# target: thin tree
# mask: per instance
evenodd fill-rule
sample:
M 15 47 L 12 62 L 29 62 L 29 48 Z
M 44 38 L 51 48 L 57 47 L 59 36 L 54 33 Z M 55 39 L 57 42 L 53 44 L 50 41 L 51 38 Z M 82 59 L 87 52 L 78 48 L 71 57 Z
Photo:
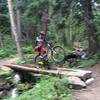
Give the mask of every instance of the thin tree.
M 22 36 L 21 33 L 21 25 L 20 14 L 19 5 L 18 7 L 19 3 L 18 0 L 16 0 L 16 18 L 17 22 L 16 20 L 17 25 L 17 29 L 19 36 L 20 41 Z
M 16 26 L 14 19 L 14 14 L 12 4 L 12 0 L 7 0 L 8 5 L 8 9 L 9 13 L 11 26 L 12 32 L 12 33 L 14 36 L 15 41 L 18 53 L 18 56 L 21 61 L 25 60 L 24 59 L 24 58 L 21 46 L 19 40 L 19 38 Z
M 3 48 L 3 44 L 2 33 L 0 31 L 0 47 Z
M 48 28 L 48 18 L 49 20 L 48 16 L 49 18 L 48 11 L 48 6 L 46 4 L 42 12 L 42 16 L 41 20 L 42 24 L 42 29 L 45 33 L 46 34 L 47 34 Z

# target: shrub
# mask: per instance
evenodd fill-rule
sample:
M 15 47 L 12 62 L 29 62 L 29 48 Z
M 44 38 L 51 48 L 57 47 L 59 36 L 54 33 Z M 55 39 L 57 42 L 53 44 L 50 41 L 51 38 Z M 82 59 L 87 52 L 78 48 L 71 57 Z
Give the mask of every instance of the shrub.
M 80 66 L 78 66 L 79 68 L 90 67 L 91 67 L 97 63 L 98 63 L 98 59 L 94 58 L 90 58 L 88 59 L 82 60 L 80 64 Z
M 25 92 L 19 97 L 14 100 L 34 100 L 32 99 L 37 100 L 71 100 L 70 97 L 71 97 L 70 92 L 70 90 L 68 88 L 68 80 L 66 78 L 62 79 L 54 78 L 51 77 L 47 78 L 43 78 L 40 80 L 41 81 L 37 83 L 33 88 L 33 89 L 27 92 Z

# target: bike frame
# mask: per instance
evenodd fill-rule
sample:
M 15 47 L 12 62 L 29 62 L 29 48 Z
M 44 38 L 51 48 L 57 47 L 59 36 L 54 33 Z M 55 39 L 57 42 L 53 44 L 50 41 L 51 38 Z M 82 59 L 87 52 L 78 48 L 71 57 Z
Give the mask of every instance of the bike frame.
M 51 51 L 52 53 L 53 49 L 53 48 L 50 44 L 50 43 L 47 44 L 47 48 L 46 51 L 47 49 L 45 56 L 48 58 L 49 51 Z

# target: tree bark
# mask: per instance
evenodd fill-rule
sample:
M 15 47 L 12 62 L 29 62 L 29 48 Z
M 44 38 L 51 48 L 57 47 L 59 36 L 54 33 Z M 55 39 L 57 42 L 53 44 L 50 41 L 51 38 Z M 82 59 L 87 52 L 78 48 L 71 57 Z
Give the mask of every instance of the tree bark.
M 17 8 L 16 15 L 17 13 L 17 28 L 19 36 L 20 41 L 21 40 L 21 36 L 22 38 L 21 33 L 21 29 L 20 16 L 20 12 Z
M 96 32 L 96 27 L 93 21 L 93 17 L 92 6 L 91 1 L 93 0 L 80 0 L 82 11 L 82 13 L 84 21 L 86 28 L 86 35 L 88 39 L 89 47 L 89 52 L 94 54 L 98 52 L 100 47 L 99 43 L 95 34 Z
M 47 34 L 48 26 L 48 15 L 49 17 L 48 12 L 48 6 L 46 6 L 42 13 L 42 20 L 41 18 L 42 26 L 42 31 L 46 32 L 44 33 Z
M 12 32 L 14 36 L 15 41 L 18 53 L 18 56 L 21 61 L 25 60 L 24 59 L 24 58 L 22 50 L 20 43 L 18 34 L 16 25 L 14 19 L 14 14 L 12 5 L 12 1 L 11 0 L 7 0 L 8 5 L 8 9 L 9 13 L 11 26 Z
M 3 46 L 2 34 L 0 31 L 0 47 L 3 48 L 4 44 Z

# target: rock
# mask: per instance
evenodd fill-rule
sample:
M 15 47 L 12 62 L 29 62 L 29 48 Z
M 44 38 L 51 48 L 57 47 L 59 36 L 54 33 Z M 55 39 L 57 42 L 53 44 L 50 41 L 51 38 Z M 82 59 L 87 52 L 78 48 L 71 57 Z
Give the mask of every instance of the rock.
M 67 76 L 71 76 L 78 77 L 85 81 L 87 79 L 91 77 L 92 76 L 92 72 L 91 71 L 79 70 L 71 70 L 73 71 L 68 71 Z
M 81 89 L 86 87 L 85 81 L 84 83 L 80 78 L 76 77 L 75 77 L 71 76 L 73 77 L 68 77 L 70 87 L 71 85 L 73 89 Z
M 3 90 L 4 91 L 0 91 L 0 100 L 2 100 L 3 97 L 7 96 L 9 91 Z
M 13 70 L 10 68 L 3 66 L 1 67 L 0 68 L 0 76 L 5 75 L 3 76 L 8 76 L 12 74 Z
M 18 90 L 25 90 L 25 84 L 23 83 L 21 83 L 17 85 Z
M 78 69 L 64 68 L 55 68 L 57 69 L 61 71 L 61 72 L 66 74 L 66 76 L 73 76 L 78 77 L 85 81 L 89 78 L 91 78 L 92 74 L 92 71 L 82 70 Z
M 86 85 L 89 85 L 93 83 L 94 82 L 94 78 L 90 78 L 85 81 Z
M 31 89 L 32 88 L 32 84 L 26 83 L 21 83 L 17 85 L 17 89 L 20 91 L 27 90 L 27 89 Z
M 0 91 L 5 90 L 3 89 L 9 90 L 11 88 L 12 84 L 9 80 L 5 79 L 5 77 L 4 76 L 0 76 Z
M 1 99 L 4 95 L 3 96 L 3 91 L 0 91 L 0 97 Z

